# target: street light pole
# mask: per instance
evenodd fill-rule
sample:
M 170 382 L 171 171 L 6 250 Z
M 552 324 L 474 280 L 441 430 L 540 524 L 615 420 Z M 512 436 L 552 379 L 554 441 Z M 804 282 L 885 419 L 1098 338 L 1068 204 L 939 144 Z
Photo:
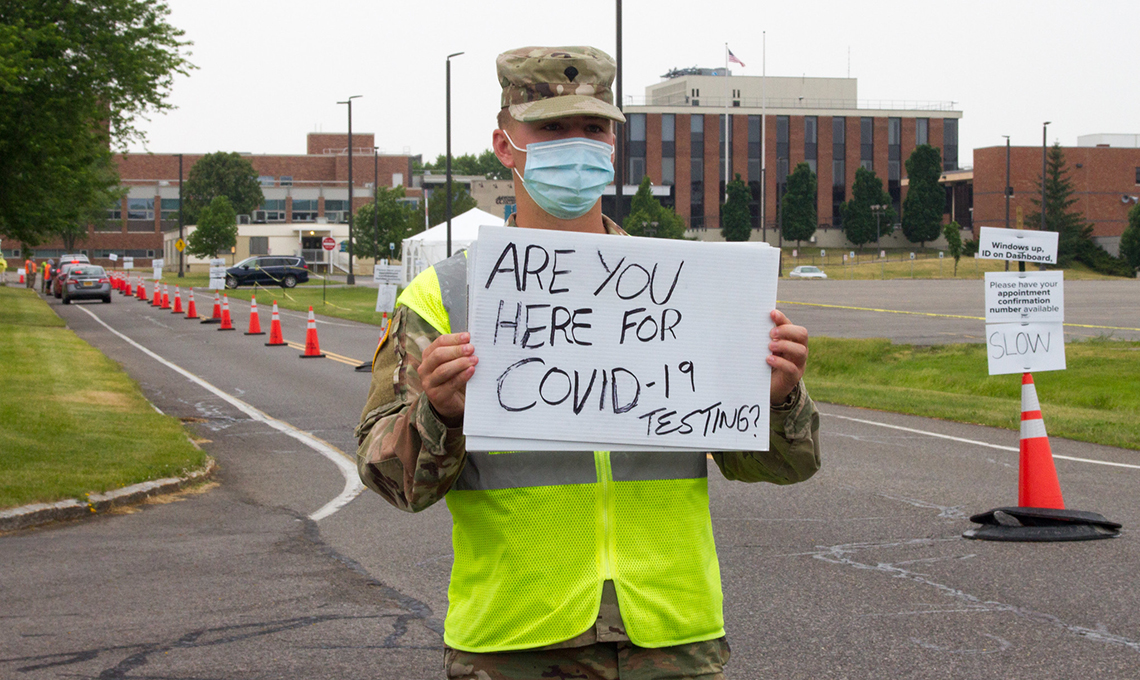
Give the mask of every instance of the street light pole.
M 374 218 L 373 241 L 373 253 L 374 265 L 377 263 L 379 250 L 378 249 L 378 147 L 373 146 L 374 162 L 374 176 L 373 189 L 374 197 L 373 214 Z
M 1047 170 L 1047 126 L 1052 123 L 1047 121 L 1043 123 L 1042 168 L 1041 188 L 1042 190 L 1041 205 L 1041 222 L 1040 231 L 1046 231 L 1046 188 L 1047 180 L 1046 176 Z M 1025 265 L 1024 261 L 1019 261 L 1019 271 L 1025 271 Z
M 625 125 L 615 121 L 613 125 L 616 133 L 615 144 L 615 160 L 616 164 L 615 189 L 615 206 L 613 214 L 613 218 L 618 225 L 622 224 L 624 213 L 623 191 L 626 178 L 626 160 Z M 624 110 L 623 87 L 623 77 L 622 0 L 616 0 L 616 49 L 615 53 L 616 71 L 616 105 L 620 110 Z
M 1010 229 L 1010 200 L 1011 196 L 1010 175 L 1010 135 L 1002 135 L 1006 140 L 1006 177 L 1004 193 L 1005 193 L 1005 228 Z M 1009 260 L 1005 261 L 1005 271 L 1009 271 Z
M 446 251 L 447 257 L 451 257 L 452 253 L 452 175 L 451 126 L 451 89 L 450 62 L 451 58 L 464 54 L 464 51 L 447 55 L 446 60 L 446 195 L 446 212 L 447 234 Z
M 346 104 L 348 108 L 348 131 L 347 135 L 348 153 L 348 250 L 349 260 L 346 284 L 351 285 L 356 284 L 353 272 L 353 161 L 352 134 L 352 99 L 363 97 L 360 95 L 353 95 L 346 100 L 337 104 Z M 330 260 L 330 271 L 331 269 L 331 258 Z

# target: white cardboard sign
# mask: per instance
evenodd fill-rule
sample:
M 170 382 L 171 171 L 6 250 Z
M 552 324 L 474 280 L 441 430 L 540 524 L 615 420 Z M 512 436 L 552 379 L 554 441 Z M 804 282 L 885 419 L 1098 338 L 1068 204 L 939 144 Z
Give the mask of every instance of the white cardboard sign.
M 469 450 L 767 450 L 771 370 L 766 363 L 771 311 L 775 306 L 779 252 L 765 244 L 695 242 L 483 226 L 469 264 L 469 327 L 479 364 L 467 387 L 464 427 Z
M 989 374 L 996 375 L 1057 370 L 1064 370 L 1066 366 L 1063 322 L 1031 322 L 1025 323 L 986 324 L 986 340 Z
M 213 290 L 220 290 L 225 288 L 226 264 L 224 258 L 214 258 L 210 260 L 209 280 L 208 289 Z
M 375 310 L 377 313 L 386 312 L 390 315 L 394 312 L 398 286 L 393 283 L 381 283 L 378 288 L 377 302 Z
M 1058 233 L 1049 231 L 1003 229 L 990 227 L 980 227 L 978 258 L 1049 264 L 1056 264 L 1058 247 Z
M 157 258 L 152 260 L 152 266 L 159 269 L 163 268 L 165 264 L 164 259 Z
M 986 323 L 1033 322 L 1063 322 L 1064 316 L 1063 271 L 1049 271 L 1045 272 L 986 272 L 985 280 Z
M 133 257 L 124 256 L 122 263 L 122 268 L 125 270 L 131 270 L 134 268 L 134 264 Z
M 114 262 L 118 261 L 119 258 L 117 254 L 111 252 L 108 256 L 111 261 Z
M 373 281 L 384 284 L 399 284 L 402 279 L 402 273 L 403 269 L 400 265 L 374 264 Z

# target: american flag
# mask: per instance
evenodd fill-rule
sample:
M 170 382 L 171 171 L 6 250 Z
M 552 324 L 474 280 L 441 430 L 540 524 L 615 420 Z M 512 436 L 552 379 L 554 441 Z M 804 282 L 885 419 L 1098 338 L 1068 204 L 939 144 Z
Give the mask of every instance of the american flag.
M 732 63 L 736 63 L 745 68 L 745 64 L 738 58 L 734 55 L 730 49 L 728 51 L 728 61 Z

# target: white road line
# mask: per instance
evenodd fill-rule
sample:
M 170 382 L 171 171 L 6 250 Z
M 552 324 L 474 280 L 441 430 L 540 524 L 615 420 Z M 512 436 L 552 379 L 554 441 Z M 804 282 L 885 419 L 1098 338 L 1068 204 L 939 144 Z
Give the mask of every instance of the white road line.
M 272 417 L 249 404 L 228 394 L 204 380 L 155 353 L 111 327 L 87 309 L 80 306 L 76 308 L 91 316 L 95 321 L 120 338 L 170 369 L 178 373 L 224 400 L 254 420 L 261 422 L 301 442 L 330 460 L 339 468 L 345 479 L 345 488 L 339 495 L 311 514 L 308 519 L 318 521 L 333 514 L 357 497 L 365 488 L 359 479 L 357 470 L 344 454 L 327 443 L 285 422 Z
M 1019 448 L 999 445 L 922 430 L 893 425 L 875 421 L 832 414 L 821 414 L 828 417 L 908 432 L 970 444 L 1012 452 L 1019 452 Z M 1053 458 L 1070 461 L 1133 469 L 1140 469 L 1140 465 L 1120 463 L 1053 454 Z

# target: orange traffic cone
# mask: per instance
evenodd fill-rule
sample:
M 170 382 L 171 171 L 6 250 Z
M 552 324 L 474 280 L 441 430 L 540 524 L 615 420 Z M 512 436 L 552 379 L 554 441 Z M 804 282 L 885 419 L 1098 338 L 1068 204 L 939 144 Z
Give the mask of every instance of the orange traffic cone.
M 125 282 L 125 286 L 121 291 L 125 296 L 130 297 L 133 295 L 132 286 L 131 280 L 128 278 Z
M 154 285 L 154 292 L 153 299 L 150 304 L 155 307 L 161 307 L 162 300 L 160 283 L 156 281 Z
M 189 299 L 186 314 L 186 319 L 197 319 L 198 315 L 194 298 L 193 289 L 192 286 L 189 290 Z
M 145 288 L 145 280 L 140 279 L 137 289 L 137 299 L 145 302 L 149 299 L 148 298 Z
M 280 317 L 276 301 L 274 299 L 271 318 L 271 326 L 269 342 L 265 343 L 268 346 L 285 346 L 288 344 L 284 341 L 280 321 Z
M 184 313 L 181 302 L 179 286 L 175 286 L 175 292 L 174 301 L 172 313 L 176 314 L 180 314 Z
M 160 309 L 165 310 L 170 310 L 171 306 L 170 299 L 168 293 L 168 286 L 164 283 L 162 287 L 162 303 Z
M 210 318 L 204 319 L 200 322 L 204 324 L 220 323 L 222 318 L 221 305 L 219 295 L 217 291 L 215 291 L 212 315 Z
M 18 283 L 19 285 L 23 285 L 25 284 L 25 280 L 24 269 L 19 269 L 19 274 Z
M 1022 384 L 1022 408 L 1020 432 L 1019 505 L 1025 507 L 1064 509 L 1064 503 L 1033 379 L 1031 373 L 1024 373 Z
M 249 329 L 244 335 L 262 335 L 265 333 L 261 331 L 260 326 L 259 317 L 255 295 L 251 294 L 250 318 Z
M 326 356 L 320 350 L 317 331 L 315 323 L 315 317 L 312 306 L 310 306 L 306 333 L 306 344 L 304 354 L 300 355 L 300 358 L 321 358 Z
M 228 302 L 228 296 L 223 295 L 221 316 L 221 326 L 216 330 L 223 331 L 236 330 L 232 323 Z

